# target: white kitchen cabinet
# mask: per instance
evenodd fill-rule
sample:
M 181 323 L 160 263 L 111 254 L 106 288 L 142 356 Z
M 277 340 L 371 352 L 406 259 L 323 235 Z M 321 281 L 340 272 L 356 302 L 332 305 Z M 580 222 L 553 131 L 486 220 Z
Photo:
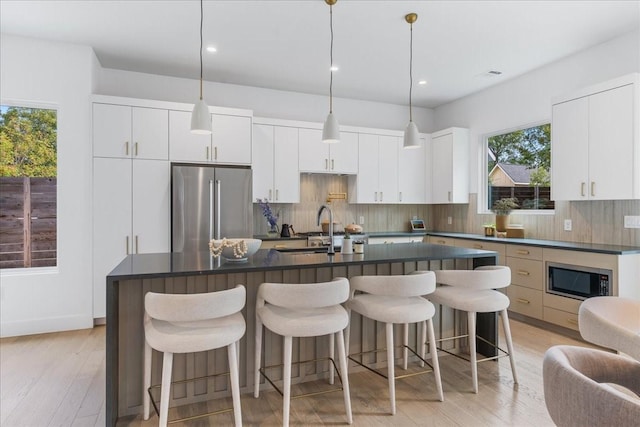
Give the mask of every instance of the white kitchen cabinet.
M 318 129 L 304 128 L 299 128 L 299 170 L 302 172 L 323 173 L 344 174 L 354 174 L 358 173 L 358 135 L 353 132 L 347 132 L 341 131 L 340 136 L 340 142 L 333 144 L 322 143 L 322 130 Z
M 636 155 L 640 147 L 638 128 L 639 124 L 638 89 L 637 76 L 628 78 L 617 79 L 581 93 L 577 98 L 556 100 L 552 109 L 552 151 L 551 190 L 553 200 L 607 200 L 636 199 L 640 198 L 640 156 Z
M 398 162 L 398 199 L 399 203 L 410 204 L 418 204 L 429 203 L 431 190 L 431 139 L 430 135 L 421 135 L 420 139 L 421 143 L 420 147 L 409 149 L 400 148 Z
M 253 201 L 258 198 L 265 199 L 275 203 L 298 203 L 300 199 L 300 181 L 298 167 L 298 129 L 294 127 L 276 126 L 261 124 L 253 124 L 253 162 L 252 166 L 253 172 Z
M 93 103 L 93 157 L 128 158 L 151 159 L 165 160 L 168 158 L 168 111 L 164 109 L 102 103 Z
M 247 165 L 251 164 L 251 118 L 246 116 L 240 116 L 217 114 L 212 114 L 212 135 L 195 135 L 190 132 L 191 112 L 185 111 L 170 111 L 169 137 L 170 143 L 169 158 L 175 162 L 207 162 L 223 164 L 238 164 Z
M 349 177 L 349 202 L 354 203 L 398 203 L 398 153 L 400 142 L 400 137 L 364 133 L 360 133 L 358 144 L 358 173 L 356 177 Z
M 436 204 L 459 203 L 469 203 L 469 129 L 458 128 L 450 128 L 431 134 L 432 155 L 431 159 L 432 171 L 432 182 L 431 203 Z
M 102 158 L 95 157 L 93 161 L 93 310 L 94 318 L 106 317 L 106 275 L 130 253 L 170 252 L 170 166 L 168 161 Z

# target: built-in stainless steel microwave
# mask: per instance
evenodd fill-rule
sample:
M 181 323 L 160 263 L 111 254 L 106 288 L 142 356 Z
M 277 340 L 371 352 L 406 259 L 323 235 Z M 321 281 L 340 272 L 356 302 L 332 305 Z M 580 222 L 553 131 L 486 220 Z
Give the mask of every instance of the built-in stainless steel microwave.
M 546 291 L 549 293 L 582 300 L 592 297 L 601 296 L 607 296 L 611 295 L 612 280 L 613 279 L 611 270 L 588 267 L 547 262 L 547 287 Z

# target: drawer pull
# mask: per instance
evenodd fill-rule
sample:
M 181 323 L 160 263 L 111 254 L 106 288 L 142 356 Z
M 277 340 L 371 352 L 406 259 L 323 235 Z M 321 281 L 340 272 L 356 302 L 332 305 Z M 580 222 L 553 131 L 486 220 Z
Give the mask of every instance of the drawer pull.
M 478 249 L 482 249 L 483 247 L 483 245 L 479 244 L 474 244 L 474 248 Z
M 438 240 L 437 243 L 440 244 L 444 244 L 447 242 L 443 240 Z
M 519 254 L 524 255 L 528 255 L 531 253 L 527 250 L 517 250 L 516 253 Z
M 578 321 L 576 319 L 572 318 L 568 318 L 567 321 L 567 323 L 574 324 L 574 325 L 578 325 Z
M 522 298 L 517 298 L 517 300 L 516 301 L 523 304 L 530 304 L 530 301 Z
M 527 271 L 519 270 L 517 273 L 517 274 L 525 276 L 529 276 L 531 274 Z

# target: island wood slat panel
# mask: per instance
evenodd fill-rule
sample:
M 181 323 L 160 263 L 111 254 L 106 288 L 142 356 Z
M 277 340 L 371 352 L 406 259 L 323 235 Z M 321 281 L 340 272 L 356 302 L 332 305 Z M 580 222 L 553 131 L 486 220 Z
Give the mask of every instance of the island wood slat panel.
M 258 286 L 264 282 L 289 283 L 309 283 L 329 281 L 336 277 L 352 277 L 360 275 L 385 275 L 408 274 L 417 270 L 454 269 L 472 269 L 473 259 L 452 260 L 385 263 L 372 265 L 357 265 L 244 273 L 203 275 L 121 281 L 119 285 L 119 332 L 121 339 L 118 354 L 120 365 L 118 380 L 118 417 L 140 413 L 143 394 L 142 378 L 144 341 L 143 318 L 144 294 L 149 291 L 165 293 L 198 293 L 220 291 L 242 283 L 247 288 L 247 299 L 243 313 L 248 328 L 240 344 L 240 363 L 239 367 L 241 392 L 245 393 L 253 391 L 253 382 L 255 342 L 255 306 Z M 226 348 L 205 352 L 174 355 L 173 381 L 228 372 Z M 170 406 L 178 406 L 228 396 L 228 376 L 221 376 L 173 386 Z M 353 314 L 352 319 L 350 353 L 385 348 L 385 324 Z M 308 360 L 328 357 L 329 337 L 321 337 L 294 339 L 292 361 Z M 466 320 L 449 308 L 436 306 L 434 325 L 436 336 L 449 336 L 466 331 Z M 319 379 L 328 376 L 328 361 L 292 366 L 292 384 Z M 264 366 L 282 364 L 283 338 L 265 330 L 263 345 Z M 162 354 L 153 350 L 152 384 L 159 384 L 161 380 Z M 369 354 L 364 360 L 374 366 L 386 367 L 386 352 Z M 409 342 L 414 349 L 419 343 L 419 334 L 415 325 L 410 325 Z M 282 369 L 269 369 L 268 375 L 278 384 L 282 378 Z M 402 328 L 399 324 L 395 330 L 396 346 L 402 341 Z M 463 351 L 450 340 L 444 347 L 454 351 Z M 350 373 L 364 369 L 351 362 Z M 271 389 L 270 385 L 262 380 L 262 388 Z

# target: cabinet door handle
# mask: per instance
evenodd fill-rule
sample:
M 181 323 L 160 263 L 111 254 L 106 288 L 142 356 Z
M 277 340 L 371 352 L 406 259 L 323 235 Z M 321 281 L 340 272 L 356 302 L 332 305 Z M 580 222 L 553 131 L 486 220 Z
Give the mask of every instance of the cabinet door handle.
M 328 167 L 328 159 L 325 158 L 325 170 L 326 170 L 330 169 Z
M 206 160 L 209 160 L 209 147 L 206 147 Z
M 269 194 L 268 198 L 269 200 L 273 200 L 272 197 L 272 191 L 273 190 L 269 189 Z
M 129 156 L 129 141 L 125 141 L 125 155 Z
M 129 255 L 129 236 L 126 236 L 126 255 Z
M 450 191 L 448 191 L 448 201 L 451 201 L 452 199 L 452 192 Z
M 214 147 L 214 160 L 217 160 L 218 158 L 218 147 L 216 147 L 218 146 Z
M 139 253 L 138 246 L 138 235 L 136 235 L 135 238 L 135 254 L 138 254 Z
M 447 242 L 443 240 L 438 240 L 437 243 L 440 244 L 444 244 Z
M 138 142 L 135 142 L 134 145 L 134 156 L 138 156 Z
M 522 298 L 517 298 L 516 301 L 523 304 L 530 304 L 530 301 L 526 299 Z
M 383 199 L 383 193 L 381 190 L 380 195 L 380 200 L 382 203 Z
M 527 250 L 517 250 L 516 253 L 519 254 L 524 255 L 528 255 L 531 253 Z
M 277 188 L 275 191 L 275 196 L 276 194 L 275 200 L 278 201 L 279 199 L 279 191 Z
M 334 170 L 335 169 L 334 164 L 334 159 L 332 159 L 331 162 L 331 170 Z
M 478 249 L 482 249 L 483 247 L 483 245 L 479 244 L 474 244 L 474 246 L 473 244 L 474 248 Z
M 595 196 L 595 183 L 593 180 L 591 183 L 591 196 Z
M 574 325 L 578 325 L 578 321 L 576 319 L 572 318 L 568 318 L 567 321 L 567 323 L 574 324 Z
M 399 192 L 399 200 L 401 203 L 402 199 L 402 192 Z
M 378 200 L 378 196 L 377 198 L 378 193 L 376 192 L 374 192 L 374 201 L 377 202 Z
M 517 273 L 517 274 L 525 276 L 529 276 L 531 274 L 528 271 L 520 270 Z
M 581 196 L 584 197 L 585 195 L 585 187 L 586 183 L 585 182 L 581 182 Z

